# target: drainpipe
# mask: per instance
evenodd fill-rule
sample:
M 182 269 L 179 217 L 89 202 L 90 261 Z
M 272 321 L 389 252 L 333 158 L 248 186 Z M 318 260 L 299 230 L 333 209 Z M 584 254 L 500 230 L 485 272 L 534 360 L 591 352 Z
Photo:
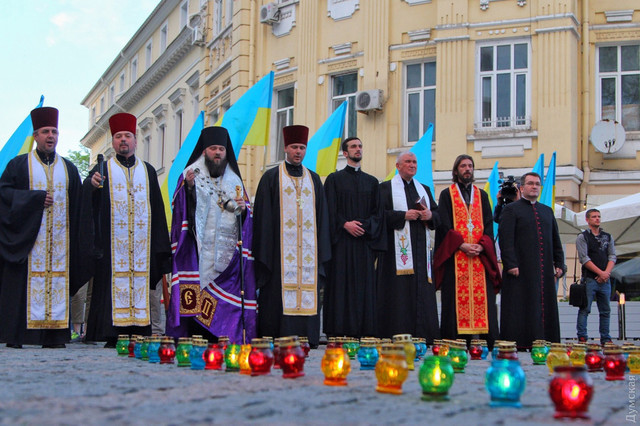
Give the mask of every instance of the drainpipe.
M 587 197 L 587 186 L 590 181 L 589 150 L 590 118 L 591 101 L 590 97 L 592 80 L 590 70 L 590 56 L 589 1 L 583 0 L 582 5 L 582 69 L 582 126 L 581 165 L 584 175 L 579 191 L 580 197 L 580 203 L 586 203 Z M 583 206 L 581 204 L 578 211 L 582 211 Z

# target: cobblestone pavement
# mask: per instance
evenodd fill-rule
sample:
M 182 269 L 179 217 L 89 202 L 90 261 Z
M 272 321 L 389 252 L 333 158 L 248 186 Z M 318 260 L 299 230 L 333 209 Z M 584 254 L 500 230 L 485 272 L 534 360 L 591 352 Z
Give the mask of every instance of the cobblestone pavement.
M 422 401 L 417 366 L 403 386 L 403 394 L 398 396 L 375 392 L 376 379 L 373 371 L 359 371 L 359 362 L 353 361 L 347 387 L 325 387 L 319 366 L 325 347 L 312 351 L 305 365 L 306 376 L 295 379 L 282 379 L 280 370 L 275 370 L 268 376 L 253 377 L 216 371 L 196 371 L 171 365 L 152 364 L 132 358 L 117 357 L 115 350 L 81 344 L 68 344 L 66 349 L 44 349 L 26 346 L 22 350 L 0 347 L 0 424 L 197 424 L 227 423 L 332 424 L 428 424 L 449 425 L 502 424 L 552 424 L 561 423 L 553 419 L 554 409 L 547 392 L 549 377 L 546 366 L 533 366 L 528 353 L 520 353 L 520 359 L 527 376 L 527 387 L 522 399 L 523 408 L 490 408 L 488 395 L 484 387 L 484 376 L 490 361 L 469 361 L 466 373 L 456 375 L 449 402 L 430 403 Z M 596 392 L 590 408 L 591 422 L 570 422 L 584 424 L 619 424 L 640 419 L 637 415 L 636 376 L 629 376 L 625 381 L 609 382 L 604 379 L 604 373 L 592 373 Z

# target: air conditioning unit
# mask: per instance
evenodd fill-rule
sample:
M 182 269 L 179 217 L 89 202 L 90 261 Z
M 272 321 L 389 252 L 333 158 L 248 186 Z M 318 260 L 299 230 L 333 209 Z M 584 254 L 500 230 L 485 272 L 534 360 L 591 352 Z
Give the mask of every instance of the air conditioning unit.
M 381 110 L 383 103 L 383 90 L 377 89 L 373 89 L 375 90 L 360 91 L 356 93 L 356 110 L 362 112 L 367 112 L 373 110 Z
M 264 5 L 260 7 L 260 23 L 271 24 L 279 22 L 280 16 L 280 11 L 278 6 L 275 2 L 271 2 Z
M 204 34 L 202 30 L 197 26 L 195 27 L 194 27 L 192 31 L 193 31 L 192 45 L 204 46 Z

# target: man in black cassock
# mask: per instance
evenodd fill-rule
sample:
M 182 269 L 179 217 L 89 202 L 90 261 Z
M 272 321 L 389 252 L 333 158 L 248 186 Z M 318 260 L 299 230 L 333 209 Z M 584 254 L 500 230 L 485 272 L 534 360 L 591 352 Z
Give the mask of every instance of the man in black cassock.
M 434 229 L 439 223 L 438 208 L 429 188 L 413 179 L 417 171 L 417 160 L 415 154 L 408 151 L 399 155 L 396 164 L 398 172 L 392 180 L 380 184 L 381 209 L 384 213 L 386 224 L 386 251 L 379 253 L 377 269 L 377 327 L 379 337 L 390 337 L 396 334 L 410 334 L 415 337 L 426 338 L 429 344 L 440 337 L 435 290 L 431 280 L 431 261 L 429 235 L 429 229 Z
M 564 255 L 554 214 L 550 207 L 537 202 L 541 186 L 541 177 L 536 173 L 530 172 L 522 176 L 521 183 L 522 198 L 505 206 L 499 228 L 499 241 L 503 266 L 503 277 L 501 303 L 501 338 L 505 340 L 516 341 L 518 349 L 531 348 L 533 340 L 542 339 L 553 342 L 560 342 L 560 331 L 555 280 L 563 275 Z
M 331 258 L 328 212 L 322 184 L 318 175 L 302 166 L 308 138 L 308 127 L 295 125 L 283 128 L 285 151 L 285 161 L 278 166 L 265 172 L 260 181 L 254 202 L 254 231 L 253 250 L 255 261 L 257 286 L 259 290 L 258 303 L 258 335 L 277 337 L 292 335 L 307 336 L 312 347 L 318 347 L 320 324 L 318 290 L 322 287 L 326 274 L 324 264 Z
M 118 334 L 151 335 L 149 295 L 149 290 L 155 288 L 162 275 L 170 271 L 170 243 L 163 203 L 155 169 L 151 165 L 136 158 L 136 117 L 130 114 L 120 112 L 109 119 L 115 157 L 94 167 L 83 183 L 82 225 L 84 242 L 84 254 L 90 257 L 86 260 L 87 276 L 93 276 L 93 290 L 87 325 L 86 340 L 91 341 L 107 341 L 105 347 L 114 347 Z
M 495 296 L 501 280 L 499 267 L 497 263 L 493 238 L 493 217 L 489 200 L 486 192 L 474 185 L 474 160 L 468 155 L 464 154 L 457 157 L 452 170 L 453 184 L 443 190 L 440 194 L 438 206 L 441 223 L 436 230 L 434 269 L 437 288 L 441 289 L 441 336 L 446 339 L 468 339 L 481 337 L 487 340 L 490 348 L 498 337 L 498 323 Z
M 2 258 L 0 300 L 0 341 L 5 342 L 8 347 L 21 348 L 23 344 L 35 344 L 50 348 L 63 348 L 70 338 L 69 323 L 69 299 L 81 286 L 77 267 L 78 215 L 80 204 L 80 178 L 77 168 L 68 160 L 58 155 L 55 151 L 58 141 L 58 110 L 50 107 L 35 108 L 31 113 L 36 149 L 27 154 L 20 155 L 9 162 L 0 179 L 0 254 Z
M 323 330 L 329 336 L 346 336 L 359 337 L 376 335 L 375 322 L 375 254 L 373 250 L 379 238 L 382 227 L 379 205 L 379 184 L 377 179 L 361 170 L 362 150 L 362 143 L 358 137 L 351 137 L 342 142 L 342 151 L 347 160 L 347 165 L 343 170 L 332 173 L 327 177 L 324 187 L 329 211 L 332 251 L 332 258 L 328 265 L 328 278 L 325 289 L 323 307 Z

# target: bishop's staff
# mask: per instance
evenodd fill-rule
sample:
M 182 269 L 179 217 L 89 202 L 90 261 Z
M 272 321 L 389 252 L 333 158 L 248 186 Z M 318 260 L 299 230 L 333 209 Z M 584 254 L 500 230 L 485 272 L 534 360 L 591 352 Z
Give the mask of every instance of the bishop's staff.
M 245 284 L 244 265 L 243 252 L 242 229 L 243 223 L 241 209 L 236 209 L 235 213 L 238 223 L 238 241 L 239 257 L 240 279 L 241 312 L 241 316 L 242 338 L 243 344 L 246 344 L 246 338 L 245 315 L 244 316 L 245 308 L 245 301 L 244 294 Z M 237 184 L 235 188 L 236 192 L 236 198 L 240 198 L 242 194 L 242 187 Z

